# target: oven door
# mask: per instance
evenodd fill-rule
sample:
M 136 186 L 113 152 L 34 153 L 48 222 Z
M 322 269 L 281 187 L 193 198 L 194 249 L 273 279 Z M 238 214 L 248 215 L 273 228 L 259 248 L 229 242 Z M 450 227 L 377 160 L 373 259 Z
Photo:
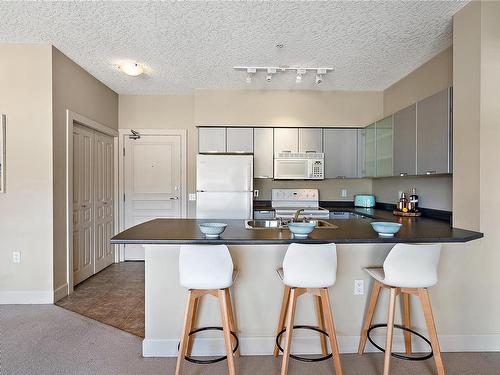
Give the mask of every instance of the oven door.
M 282 158 L 280 159 L 274 159 L 274 179 L 309 179 L 309 159 L 294 159 Z

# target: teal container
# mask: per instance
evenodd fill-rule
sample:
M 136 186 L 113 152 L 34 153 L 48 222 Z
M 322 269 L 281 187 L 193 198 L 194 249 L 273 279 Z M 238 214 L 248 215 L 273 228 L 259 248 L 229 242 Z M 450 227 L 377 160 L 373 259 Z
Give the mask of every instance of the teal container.
M 369 195 L 359 194 L 354 196 L 354 205 L 357 207 L 371 208 L 375 206 L 375 196 L 373 195 Z

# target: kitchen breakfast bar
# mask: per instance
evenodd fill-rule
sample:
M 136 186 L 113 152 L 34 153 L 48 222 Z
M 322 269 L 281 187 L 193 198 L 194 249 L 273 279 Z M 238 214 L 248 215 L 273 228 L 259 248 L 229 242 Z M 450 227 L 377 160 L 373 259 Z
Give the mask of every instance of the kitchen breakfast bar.
M 275 333 L 283 292 L 283 284 L 275 272 L 281 265 L 288 245 L 295 242 L 316 244 L 323 243 L 336 243 L 338 256 L 337 281 L 330 291 L 333 314 L 341 353 L 356 352 L 366 306 L 370 278 L 363 272 L 362 267 L 381 265 L 394 243 L 444 243 L 439 276 L 442 279 L 457 277 L 452 265 L 453 256 L 446 253 L 460 252 L 460 243 L 481 239 L 481 233 L 454 228 L 446 221 L 422 217 L 412 218 L 394 217 L 391 212 L 375 209 L 361 209 L 349 209 L 357 217 L 345 220 L 326 220 L 305 239 L 296 239 L 287 228 L 273 228 L 257 229 L 245 220 L 216 220 L 227 223 L 227 228 L 219 238 L 209 239 L 200 231 L 198 224 L 215 220 L 178 219 L 157 219 L 137 225 L 115 236 L 112 240 L 113 244 L 142 244 L 145 249 L 145 338 L 143 342 L 143 357 L 177 357 L 179 339 L 183 323 L 186 301 L 186 290 L 179 285 L 179 249 L 182 244 L 227 244 L 234 264 L 239 273 L 232 292 L 238 331 L 241 355 L 272 355 L 275 339 Z M 197 335 L 192 351 L 193 355 L 223 355 L 225 346 L 219 332 L 202 332 Z M 321 353 L 320 339 L 310 332 L 298 332 L 294 335 L 293 352 L 305 354 Z M 219 308 L 215 298 L 205 297 L 201 303 L 198 326 L 220 326 Z M 315 324 L 316 318 L 313 300 L 310 296 L 303 296 L 303 301 L 297 307 L 296 324 Z M 369 224 L 373 221 L 389 221 L 402 223 L 402 228 L 393 238 L 380 237 Z M 425 331 L 425 322 L 417 305 L 412 318 L 412 328 Z M 383 296 L 373 322 L 385 322 L 387 318 L 384 299 L 388 296 Z M 451 311 L 449 306 L 436 304 L 434 311 L 438 321 Z M 364 280 L 364 291 L 354 293 L 354 280 Z M 394 349 L 403 346 L 402 336 L 395 336 Z M 429 293 L 444 293 L 437 284 Z

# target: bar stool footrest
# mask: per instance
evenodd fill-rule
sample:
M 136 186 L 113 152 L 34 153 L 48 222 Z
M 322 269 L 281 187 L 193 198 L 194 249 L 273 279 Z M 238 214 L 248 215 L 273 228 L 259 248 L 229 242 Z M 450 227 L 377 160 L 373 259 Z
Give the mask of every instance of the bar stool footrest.
M 325 356 L 314 358 L 303 357 L 291 354 L 290 353 L 290 358 L 298 361 L 307 362 L 318 362 L 326 360 L 332 358 L 332 353 Z M 303 329 L 312 330 L 324 335 L 328 337 L 329 336 L 327 332 L 319 328 L 314 326 L 304 325 L 294 325 L 292 329 Z M 282 335 L 286 332 L 286 327 L 280 331 L 276 337 L 276 344 L 280 352 L 284 351 L 280 344 L 280 339 Z
M 392 357 L 404 360 L 413 361 L 421 361 L 429 359 L 433 357 L 433 352 L 431 343 L 426 337 L 419 333 L 411 329 L 395 324 L 394 328 L 400 329 L 404 331 L 409 332 L 419 337 L 426 342 L 430 349 L 430 352 L 424 355 L 418 356 L 411 356 L 398 353 L 391 353 Z M 380 351 L 385 353 L 385 349 L 375 343 L 372 339 L 370 335 L 372 330 L 383 327 L 387 327 L 387 324 L 375 324 L 370 327 L 367 332 L 367 337 L 371 344 Z
M 223 361 L 227 359 L 227 355 L 212 359 L 206 360 L 195 359 L 195 358 L 189 356 L 185 356 L 184 359 L 192 363 L 199 364 L 212 364 Z M 223 327 L 202 327 L 197 329 L 190 332 L 189 335 L 190 336 L 203 331 L 214 330 L 223 331 Z M 235 333 L 231 331 L 231 335 L 236 340 L 235 345 L 232 352 L 234 354 L 238 350 L 239 344 L 239 340 Z M 178 349 L 180 345 L 179 342 Z

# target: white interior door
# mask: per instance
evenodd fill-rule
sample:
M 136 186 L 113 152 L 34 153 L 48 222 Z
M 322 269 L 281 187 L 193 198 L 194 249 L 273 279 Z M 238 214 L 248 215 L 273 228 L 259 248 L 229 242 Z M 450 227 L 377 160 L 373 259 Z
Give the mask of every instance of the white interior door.
M 95 247 L 94 251 L 95 257 L 95 274 L 113 262 L 113 245 L 110 244 L 110 239 L 113 234 L 113 215 L 114 211 L 113 190 L 113 138 L 104 134 L 97 132 L 95 134 Z
M 94 191 L 93 187 L 94 179 L 93 174 L 94 170 L 93 166 L 94 160 L 94 132 L 82 126 L 73 126 L 73 147 L 74 151 L 73 160 L 73 281 L 75 285 L 86 279 L 94 273 L 94 227 L 93 223 L 94 209 Z
M 182 170 L 181 161 L 181 135 L 153 135 L 141 134 L 140 139 L 130 139 L 128 135 L 124 136 L 124 146 L 125 150 L 124 161 L 124 218 L 125 229 L 156 218 L 181 218 L 182 206 L 182 197 L 184 193 L 181 189 L 181 174 Z M 144 251 L 141 245 L 125 245 L 125 260 L 144 260 Z

